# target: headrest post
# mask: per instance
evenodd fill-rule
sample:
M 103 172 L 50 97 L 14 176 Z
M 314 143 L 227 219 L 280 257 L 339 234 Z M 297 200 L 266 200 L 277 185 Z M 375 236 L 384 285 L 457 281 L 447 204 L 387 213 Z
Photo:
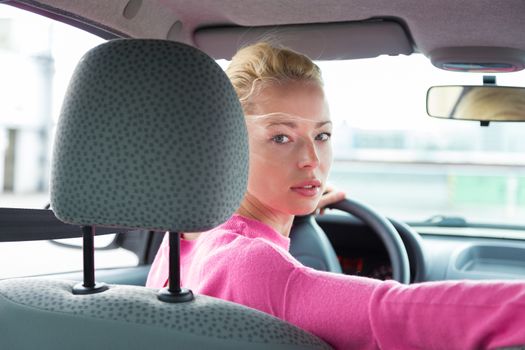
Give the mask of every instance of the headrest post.
M 95 285 L 95 277 L 94 254 L 94 240 L 95 228 L 92 226 L 82 226 L 83 236 L 83 271 L 84 281 L 83 286 L 87 288 L 93 288 Z
M 73 294 L 92 294 L 104 291 L 108 289 L 108 286 L 103 283 L 95 283 L 95 276 L 94 253 L 94 246 L 95 226 L 82 226 L 83 240 L 83 268 L 84 282 L 78 284 L 73 287 Z
M 180 287 L 180 234 L 176 232 L 168 232 L 169 236 L 169 244 L 170 248 L 169 253 L 169 284 L 167 288 L 160 290 L 158 296 L 159 300 L 172 303 L 186 302 L 195 299 L 191 290 Z

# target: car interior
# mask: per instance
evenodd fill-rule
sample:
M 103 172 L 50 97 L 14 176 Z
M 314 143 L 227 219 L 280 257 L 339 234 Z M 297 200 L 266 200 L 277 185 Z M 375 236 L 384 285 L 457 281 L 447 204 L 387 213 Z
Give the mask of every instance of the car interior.
M 112 1 L 6 0 L 0 6 L 31 13 L 71 26 L 103 39 L 104 43 L 88 51 L 78 63 L 61 100 L 60 117 L 54 131 L 47 201 L 39 208 L 0 206 L 0 244 L 43 241 L 82 256 L 83 269 L 44 273 L 26 273 L 11 279 L 0 275 L 0 349 L 126 348 L 303 349 L 332 348 L 324 340 L 283 321 L 253 309 L 192 292 L 178 285 L 178 258 L 179 232 L 200 232 L 221 224 L 234 212 L 246 189 L 248 152 L 244 116 L 232 87 L 217 62 L 230 59 L 240 47 L 263 40 L 287 47 L 320 61 L 362 61 L 384 56 L 421 56 L 438 72 L 446 72 L 449 83 L 425 90 L 426 118 L 436 117 L 442 123 L 474 126 L 482 130 L 499 130 L 503 140 L 507 129 L 498 129 L 500 124 L 513 125 L 518 135 L 525 119 L 524 87 L 499 85 L 501 75 L 518 74 L 525 66 L 525 40 L 521 34 L 525 3 L 515 0 L 499 3 L 488 1 L 358 1 L 206 0 L 190 2 L 182 0 L 118 0 Z M 474 173 L 481 165 L 503 170 L 507 177 L 494 192 L 513 201 L 505 209 L 513 219 L 498 222 L 466 219 L 462 215 L 438 214 L 422 219 L 396 217 L 348 194 L 344 201 L 330 205 L 327 213 L 296 217 L 292 228 L 290 253 L 303 264 L 319 270 L 386 280 L 393 279 L 405 284 L 449 280 L 525 280 L 525 162 L 518 160 L 522 144 L 517 142 L 511 158 L 480 152 L 480 160 L 454 161 L 452 152 L 443 167 L 460 166 Z M 170 234 L 170 286 L 159 291 L 144 287 L 151 265 L 165 234 Z M 125 250 L 137 258 L 133 266 L 95 269 L 97 257 L 113 249 Z M 484 200 L 477 193 L 492 193 L 492 187 L 481 181 L 472 185 L 473 202 Z M 395 199 L 400 205 L 411 200 L 411 192 L 425 192 L 426 184 Z M 460 72 L 475 76 L 474 83 L 449 79 Z M 363 164 L 391 169 L 396 166 L 368 158 Z M 468 179 L 469 174 L 448 181 L 449 189 Z M 98 247 L 93 239 L 109 236 L 108 243 Z M 39 260 L 23 262 L 37 267 Z

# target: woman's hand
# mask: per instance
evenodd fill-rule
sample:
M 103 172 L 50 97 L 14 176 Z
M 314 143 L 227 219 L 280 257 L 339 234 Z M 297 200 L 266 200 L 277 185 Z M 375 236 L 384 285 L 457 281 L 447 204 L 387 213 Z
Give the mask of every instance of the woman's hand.
M 330 204 L 338 202 L 344 199 L 345 198 L 345 194 L 344 192 L 335 190 L 334 188 L 328 185 L 327 185 L 323 194 L 319 202 L 316 211 L 313 213 L 322 215 L 324 212 L 326 206 Z

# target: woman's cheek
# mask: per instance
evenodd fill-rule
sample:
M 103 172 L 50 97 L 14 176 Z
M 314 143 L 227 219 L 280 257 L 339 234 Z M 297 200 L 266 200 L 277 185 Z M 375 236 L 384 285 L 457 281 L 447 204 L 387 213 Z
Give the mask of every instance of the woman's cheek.
M 332 164 L 332 149 L 331 144 L 328 140 L 328 142 L 324 144 L 319 148 L 319 152 L 320 162 L 321 168 L 325 176 L 327 176 Z
M 263 186 L 268 186 L 274 178 L 279 167 L 277 163 L 279 160 L 279 153 L 271 150 L 266 144 L 258 142 L 254 142 L 250 144 L 249 173 L 249 184 L 252 190 Z
M 326 156 L 325 161 L 324 159 L 326 166 L 326 170 L 327 174 L 329 172 L 332 165 L 333 160 L 333 156 L 332 149 L 331 145 L 329 145 Z
M 279 144 L 265 138 L 250 142 L 250 162 L 257 163 L 261 162 L 267 167 L 276 167 L 289 166 L 291 153 L 293 153 L 293 147 L 289 144 Z

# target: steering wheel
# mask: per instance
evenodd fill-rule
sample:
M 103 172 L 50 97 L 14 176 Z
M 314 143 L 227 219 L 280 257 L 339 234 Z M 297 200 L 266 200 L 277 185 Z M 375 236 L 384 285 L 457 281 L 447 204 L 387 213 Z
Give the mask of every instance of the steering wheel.
M 383 243 L 389 255 L 393 273 L 393 279 L 406 284 L 410 283 L 410 270 L 408 254 L 402 239 L 391 221 L 376 212 L 370 208 L 360 203 L 350 199 L 346 199 L 339 202 L 329 205 L 328 208 L 341 210 L 350 214 L 361 220 L 375 231 Z M 295 256 L 294 252 L 303 249 L 305 245 L 300 242 L 294 246 L 294 239 L 301 241 L 310 235 L 310 241 L 307 247 L 315 247 L 320 253 L 327 262 L 328 271 L 334 271 L 329 265 L 334 265 L 335 254 L 331 246 L 328 252 L 326 244 L 328 240 L 311 215 L 299 219 L 297 226 L 294 222 L 290 236 L 292 243 L 289 251 Z M 314 235 L 318 236 L 312 240 Z M 339 272 L 340 268 L 334 270 Z

